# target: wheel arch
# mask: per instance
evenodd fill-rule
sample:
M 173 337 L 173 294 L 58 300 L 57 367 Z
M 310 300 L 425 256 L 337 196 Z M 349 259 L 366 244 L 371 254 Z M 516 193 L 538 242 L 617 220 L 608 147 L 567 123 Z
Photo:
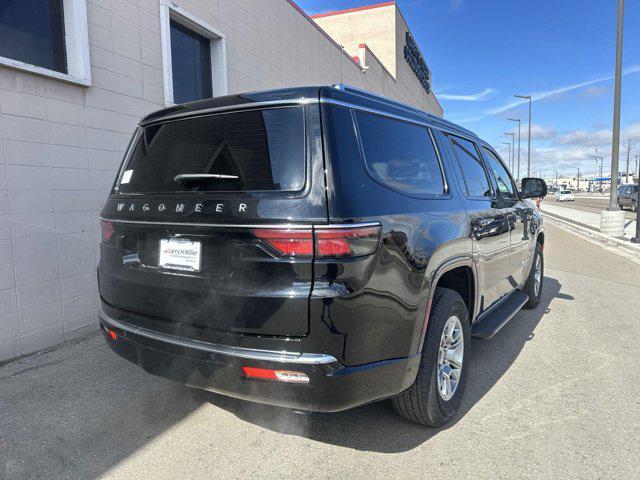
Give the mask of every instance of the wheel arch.
M 477 274 L 476 267 L 471 256 L 466 255 L 448 259 L 440 264 L 433 272 L 430 277 L 428 283 L 428 292 L 425 312 L 420 332 L 420 338 L 418 352 L 422 350 L 429 319 L 430 312 L 435 292 L 437 287 L 442 287 L 449 288 L 460 293 L 466 303 L 469 314 L 469 321 L 472 323 L 477 311 L 479 288 L 478 290 Z

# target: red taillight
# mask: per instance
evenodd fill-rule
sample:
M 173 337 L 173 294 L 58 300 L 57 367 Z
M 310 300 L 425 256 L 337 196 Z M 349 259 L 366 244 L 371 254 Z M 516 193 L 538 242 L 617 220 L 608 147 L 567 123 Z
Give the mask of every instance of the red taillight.
M 374 227 L 347 228 L 331 229 L 318 229 L 315 231 L 316 245 L 316 255 L 319 257 L 346 257 L 367 255 L 375 252 L 378 243 L 380 227 Z
M 315 242 L 315 257 L 320 258 L 353 257 L 372 254 L 377 250 L 380 232 L 380 226 L 372 227 L 334 228 L 316 227 L 313 232 L 309 230 L 281 229 L 254 229 L 254 235 L 258 238 L 263 240 L 283 256 L 309 257 L 313 256 Z
M 271 380 L 290 383 L 309 383 L 309 378 L 305 373 L 301 372 L 286 370 L 275 370 L 244 366 L 243 365 L 242 370 L 246 377 L 267 380 Z
M 110 240 L 114 233 L 113 223 L 108 221 L 100 221 L 101 230 L 102 234 L 102 241 L 106 243 Z
M 311 230 L 277 229 L 257 229 L 253 232 L 255 236 L 265 241 L 278 251 L 278 253 L 284 256 L 313 256 L 313 238 Z

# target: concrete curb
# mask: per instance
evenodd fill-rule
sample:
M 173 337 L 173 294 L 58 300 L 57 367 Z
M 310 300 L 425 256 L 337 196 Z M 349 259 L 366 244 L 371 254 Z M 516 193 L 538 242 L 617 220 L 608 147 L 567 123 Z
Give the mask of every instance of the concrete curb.
M 631 253 L 640 256 L 640 244 L 634 244 L 629 241 L 616 238 L 602 233 L 590 226 L 585 225 L 548 212 L 542 211 L 543 215 L 552 221 L 582 236 L 587 237 L 600 243 L 623 250 L 627 253 Z

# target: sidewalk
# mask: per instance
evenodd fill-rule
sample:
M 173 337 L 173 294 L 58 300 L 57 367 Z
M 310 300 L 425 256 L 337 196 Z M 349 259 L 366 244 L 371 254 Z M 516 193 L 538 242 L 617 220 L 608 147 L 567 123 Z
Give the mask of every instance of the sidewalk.
M 556 217 L 560 217 L 565 220 L 600 232 L 600 227 L 601 215 L 598 213 L 579 210 L 568 207 L 557 205 L 553 205 L 548 202 L 543 201 L 540 206 L 543 213 L 547 213 Z M 629 240 L 635 235 L 635 220 L 625 219 L 625 232 L 624 239 Z

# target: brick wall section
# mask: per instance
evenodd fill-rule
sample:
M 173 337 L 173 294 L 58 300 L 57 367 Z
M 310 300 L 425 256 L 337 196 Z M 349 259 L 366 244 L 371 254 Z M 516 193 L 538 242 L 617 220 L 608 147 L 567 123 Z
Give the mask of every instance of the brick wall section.
M 434 94 L 427 94 L 404 57 L 405 35 L 409 28 L 395 3 L 371 8 L 366 8 L 325 16 L 321 14 L 314 17 L 314 21 L 333 38 L 351 55 L 358 55 L 359 44 L 366 44 L 369 55 L 362 62 L 371 69 L 363 76 L 368 89 L 416 106 L 435 115 L 442 116 L 443 110 Z M 380 64 L 389 72 L 387 74 L 382 71 Z
M 359 44 L 367 44 L 390 73 L 395 77 L 397 57 L 396 53 L 395 20 L 397 8 L 394 4 L 374 8 L 357 10 L 340 14 L 324 16 L 320 15 L 313 17 L 315 22 L 328 33 L 352 55 L 357 54 Z
M 142 116 L 164 106 L 160 29 L 160 0 L 87 0 L 92 86 L 87 88 L 0 66 L 0 361 L 37 351 L 97 329 L 98 300 L 95 270 L 99 259 L 99 234 L 97 216 L 114 178 L 124 150 L 136 124 Z M 390 97 L 399 97 L 396 81 L 386 85 L 372 73 L 365 74 L 312 23 L 285 0 L 174 0 L 175 4 L 226 34 L 229 93 L 307 84 L 349 83 L 364 88 L 367 81 L 374 83 Z

